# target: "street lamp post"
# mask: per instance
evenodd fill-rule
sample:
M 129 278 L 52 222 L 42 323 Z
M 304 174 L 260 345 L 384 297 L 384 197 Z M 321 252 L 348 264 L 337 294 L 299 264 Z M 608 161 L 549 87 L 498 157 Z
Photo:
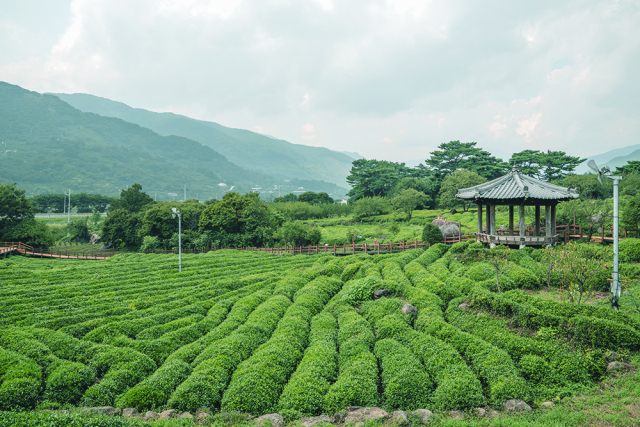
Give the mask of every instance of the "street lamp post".
M 181 272 L 181 213 L 176 208 L 172 208 L 173 214 L 172 213 L 172 218 L 178 217 L 179 223 L 179 272 Z

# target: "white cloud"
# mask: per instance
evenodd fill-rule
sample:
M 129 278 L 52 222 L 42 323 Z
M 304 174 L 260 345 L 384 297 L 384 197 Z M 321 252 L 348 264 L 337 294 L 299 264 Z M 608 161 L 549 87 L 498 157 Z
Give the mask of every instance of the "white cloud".
M 235 127 L 252 129 L 294 142 L 359 152 L 367 157 L 401 161 L 424 158 L 439 144 L 450 140 L 477 141 L 479 146 L 503 157 L 523 149 L 560 149 L 585 155 L 601 152 L 604 139 L 612 141 L 607 149 L 634 144 L 640 128 L 640 85 L 635 72 L 640 66 L 640 9 L 634 1 L 601 2 L 597 1 L 516 3 L 424 0 L 298 0 L 139 0 L 76 0 L 64 4 L 68 17 L 63 26 L 45 27 L 46 18 L 33 22 L 0 13 L 0 39 L 11 41 L 0 46 L 0 79 L 38 91 L 86 92 L 156 111 L 171 111 Z M 23 0 L 19 4 L 36 4 L 35 0 Z

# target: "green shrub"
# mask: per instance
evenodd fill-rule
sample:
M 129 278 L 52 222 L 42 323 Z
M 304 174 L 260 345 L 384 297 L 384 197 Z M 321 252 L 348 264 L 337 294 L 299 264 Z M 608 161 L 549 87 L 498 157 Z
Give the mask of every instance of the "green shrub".
M 505 273 L 506 276 L 513 281 L 514 285 L 518 288 L 523 289 L 540 289 L 541 284 L 538 278 L 529 270 L 525 268 L 512 264 L 511 266 Z
M 433 388 L 433 384 L 420 361 L 407 349 L 396 341 L 391 339 L 383 339 L 376 343 L 374 352 L 380 363 L 382 384 L 384 391 L 383 398 L 385 407 L 392 409 L 412 410 L 425 408 L 430 401 L 430 395 Z
M 46 390 L 43 398 L 60 403 L 78 404 L 83 395 L 84 391 L 96 381 L 95 371 L 91 368 L 80 363 L 72 362 L 64 362 L 49 375 L 46 381 Z
M 479 282 L 486 280 L 491 279 L 495 280 L 496 275 L 494 267 L 489 264 L 484 262 L 479 262 L 481 263 L 476 263 L 466 270 L 464 276 L 472 280 Z
M 626 238 L 621 241 L 619 245 L 620 261 L 625 262 L 640 262 L 640 239 L 636 238 Z
M 377 361 L 374 355 L 369 352 L 364 352 L 351 359 L 348 365 L 341 369 L 337 381 L 329 388 L 324 400 L 324 410 L 328 413 L 334 413 L 345 409 L 350 406 L 377 406 L 379 401 L 377 385 L 378 381 L 378 370 Z
M 422 241 L 431 244 L 436 244 L 443 241 L 443 236 L 441 231 L 439 227 L 431 223 L 427 223 L 424 227 L 422 233 Z
M 377 288 L 379 281 L 372 277 L 366 277 L 364 278 L 350 281 L 345 287 L 345 291 L 342 297 L 342 300 L 347 303 L 353 305 L 358 305 L 368 300 L 371 300 L 373 293 Z

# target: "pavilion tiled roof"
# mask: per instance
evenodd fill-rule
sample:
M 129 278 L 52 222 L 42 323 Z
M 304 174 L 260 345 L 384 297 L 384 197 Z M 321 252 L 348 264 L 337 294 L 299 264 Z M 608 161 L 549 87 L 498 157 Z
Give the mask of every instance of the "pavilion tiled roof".
M 514 201 L 521 200 L 525 201 L 544 200 L 565 201 L 579 198 L 579 196 L 574 190 L 544 182 L 523 174 L 517 168 L 513 168 L 507 175 L 476 186 L 457 190 L 456 198 L 468 200 L 501 201 Z

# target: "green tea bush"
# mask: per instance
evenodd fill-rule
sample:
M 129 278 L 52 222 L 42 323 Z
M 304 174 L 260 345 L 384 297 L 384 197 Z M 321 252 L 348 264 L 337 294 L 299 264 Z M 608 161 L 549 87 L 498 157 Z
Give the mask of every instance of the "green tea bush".
M 489 264 L 485 262 L 479 262 L 481 263 L 476 263 L 466 270 L 464 276 L 472 280 L 479 282 L 490 279 L 495 279 L 496 275 L 494 267 Z
M 525 268 L 515 265 L 511 265 L 504 274 L 513 281 L 514 285 L 518 288 L 525 289 L 540 289 L 541 284 L 537 276 L 529 270 Z
M 470 244 L 471 244 L 471 241 L 461 241 L 463 242 L 458 242 L 453 244 L 450 248 L 448 252 L 448 253 L 455 254 L 461 254 L 465 252 Z
M 433 388 L 433 384 L 420 361 L 406 348 L 393 339 L 383 339 L 376 343 L 374 352 L 380 363 L 382 384 L 384 391 L 384 406 L 391 409 L 413 410 L 427 407 L 430 402 L 430 395 Z
M 324 399 L 324 410 L 333 413 L 344 409 L 349 406 L 376 406 L 378 402 L 378 370 L 377 361 L 371 350 L 375 341 L 372 329 L 368 322 L 363 318 L 351 307 L 343 306 L 338 312 L 339 329 L 338 334 L 338 341 L 340 352 L 339 375 L 335 383 L 331 385 Z M 351 357 L 344 357 L 345 353 Z
M 323 411 L 324 398 L 332 382 L 337 378 L 337 352 L 336 348 L 337 330 L 337 323 L 334 317 L 328 313 L 322 313 L 315 316 L 312 320 L 309 338 L 310 344 L 304 353 L 304 357 L 289 380 L 282 393 L 279 400 L 280 411 L 292 410 L 311 415 L 316 415 Z
M 620 261 L 625 262 L 640 262 L 640 239 L 636 238 L 624 238 L 619 244 Z
M 171 394 L 179 384 L 183 382 L 192 372 L 191 366 L 183 361 L 178 360 L 174 360 L 163 365 L 149 377 L 137 385 L 131 388 L 119 398 L 116 403 L 120 407 L 131 407 L 143 411 L 158 408 L 165 404 Z
M 423 266 L 426 267 L 437 260 L 445 254 L 449 249 L 447 245 L 440 243 L 436 243 L 438 244 L 433 245 L 415 260 L 417 262 Z
M 95 371 L 91 368 L 80 363 L 64 361 L 47 377 L 44 398 L 53 401 L 63 404 L 67 403 L 72 404 L 78 404 L 80 401 L 86 389 L 96 381 Z
M 230 335 L 214 343 L 206 352 L 206 359 L 201 359 L 202 353 L 193 363 L 199 363 L 187 380 L 180 384 L 170 398 L 168 405 L 174 408 L 193 411 L 202 406 L 214 407 L 218 405 L 235 369 L 243 360 L 247 359 L 257 347 L 266 342 L 282 316 L 291 303 L 289 299 L 282 295 L 277 295 L 264 302 L 247 318 L 247 322 Z
M 442 320 L 436 320 L 432 318 L 426 322 L 422 322 L 419 315 L 416 328 L 451 344 L 470 361 L 476 374 L 488 385 L 490 398 L 493 404 L 500 404 L 508 399 L 518 398 L 527 401 L 531 396 L 531 392 L 525 380 L 520 377 L 512 360 L 506 352 L 495 347 L 475 336 L 460 330 Z M 461 310 L 456 307 L 454 310 Z
M 18 353 L 0 348 L 0 410 L 10 411 L 12 410 L 31 409 L 35 406 L 41 388 L 42 374 L 41 369 L 36 362 L 18 354 Z

